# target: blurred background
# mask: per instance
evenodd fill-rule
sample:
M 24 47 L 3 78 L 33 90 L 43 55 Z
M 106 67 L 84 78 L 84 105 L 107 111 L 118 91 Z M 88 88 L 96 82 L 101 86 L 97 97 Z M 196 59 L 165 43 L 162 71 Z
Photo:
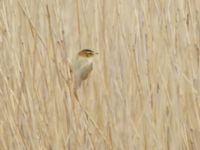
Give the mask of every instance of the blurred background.
M 31 149 L 38 150 L 42 149 L 57 150 L 67 149 L 72 150 L 102 150 L 106 149 L 121 150 L 144 150 L 170 149 L 175 150 L 198 150 L 200 146 L 200 44 L 200 1 L 196 0 L 159 1 L 133 0 L 98 0 L 94 1 L 84 0 L 36 0 L 32 1 L 24 0 L 0 0 L 0 150 L 24 150 Z M 95 50 L 100 53 L 95 59 L 93 71 L 88 80 L 84 82 L 78 93 L 80 103 L 75 102 L 70 90 L 69 62 L 80 50 L 86 48 Z

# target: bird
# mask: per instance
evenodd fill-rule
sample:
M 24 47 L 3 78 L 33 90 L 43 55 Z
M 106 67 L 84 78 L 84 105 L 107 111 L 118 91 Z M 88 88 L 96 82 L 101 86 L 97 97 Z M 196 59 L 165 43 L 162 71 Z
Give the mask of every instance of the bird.
M 79 51 L 76 56 L 74 60 L 73 61 L 72 67 L 72 71 L 74 83 L 74 89 L 75 91 L 81 86 L 82 82 L 88 78 L 90 74 L 93 69 L 93 60 L 94 56 L 98 54 L 99 53 L 89 49 L 84 49 L 80 51 Z

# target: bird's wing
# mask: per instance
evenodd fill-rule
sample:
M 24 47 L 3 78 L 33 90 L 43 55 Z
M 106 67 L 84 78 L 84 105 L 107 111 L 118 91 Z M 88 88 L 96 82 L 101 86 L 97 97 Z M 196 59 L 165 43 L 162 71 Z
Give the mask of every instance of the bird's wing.
M 86 80 L 88 77 L 93 68 L 93 67 L 92 63 L 88 64 L 85 64 L 81 69 L 82 73 L 81 74 L 81 78 L 82 80 Z

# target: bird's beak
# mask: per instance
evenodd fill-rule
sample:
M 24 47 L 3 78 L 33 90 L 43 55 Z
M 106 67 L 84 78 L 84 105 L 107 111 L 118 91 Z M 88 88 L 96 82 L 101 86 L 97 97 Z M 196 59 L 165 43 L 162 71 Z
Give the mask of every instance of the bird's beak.
M 94 52 L 95 55 L 99 54 L 99 52 Z

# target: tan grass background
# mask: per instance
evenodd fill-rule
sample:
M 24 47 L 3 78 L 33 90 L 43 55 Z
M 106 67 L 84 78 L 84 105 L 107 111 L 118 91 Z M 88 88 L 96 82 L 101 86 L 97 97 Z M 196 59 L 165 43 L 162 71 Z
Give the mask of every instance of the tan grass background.
M 155 0 L 150 1 L 144 0 L 75 0 L 0 0 L 0 150 L 26 150 L 30 149 L 37 150 L 60 150 L 64 149 L 75 150 L 102 150 L 106 149 L 121 150 L 200 150 L 200 43 L 200 0 L 179 0 L 175 1 Z M 68 61 L 82 48 L 89 48 L 99 51 L 100 55 L 95 58 L 95 66 L 90 78 L 86 81 L 78 92 L 81 106 L 76 102 L 73 106 L 73 95 L 70 95 L 69 84 Z

